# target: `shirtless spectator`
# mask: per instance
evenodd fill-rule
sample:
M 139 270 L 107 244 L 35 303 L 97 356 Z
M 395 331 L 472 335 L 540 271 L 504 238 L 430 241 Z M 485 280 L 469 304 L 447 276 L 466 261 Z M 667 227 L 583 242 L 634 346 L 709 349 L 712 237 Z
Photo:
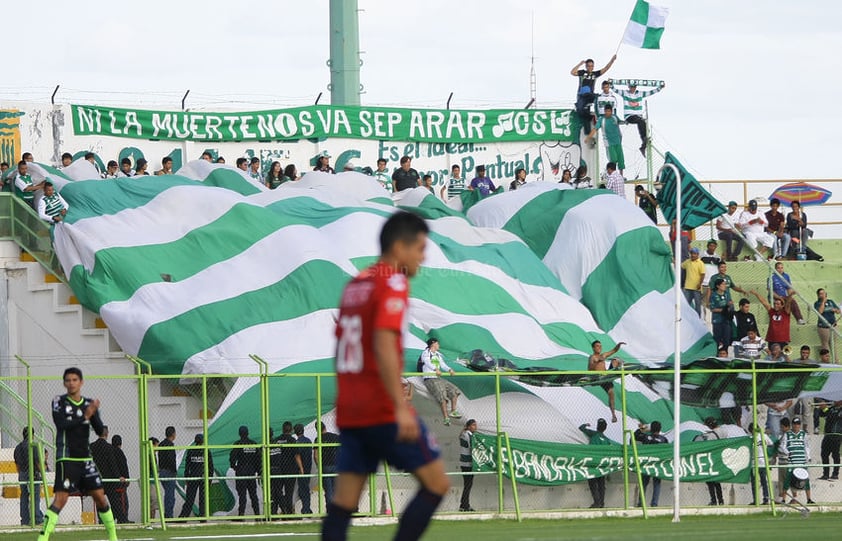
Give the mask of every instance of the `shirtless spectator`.
M 757 202 L 753 200 L 749 201 L 747 209 L 740 214 L 739 226 L 746 240 L 746 244 L 753 249 L 757 249 L 760 255 L 755 257 L 759 261 L 763 260 L 762 256 L 764 252 L 764 248 L 773 249 L 775 244 L 775 237 L 767 232 L 768 222 L 764 214 L 757 212 Z
M 728 212 L 724 214 L 716 220 L 717 237 L 725 242 L 726 256 L 726 261 L 737 261 L 739 255 L 742 250 L 744 243 L 743 239 L 740 237 L 736 228 L 739 221 L 741 213 L 735 200 L 728 203 Z
M 602 344 L 599 340 L 592 342 L 593 354 L 588 358 L 588 371 L 606 371 L 622 365 L 622 361 L 618 359 L 611 359 L 611 357 L 617 353 L 626 342 L 618 342 L 613 349 L 605 353 L 602 352 Z M 607 392 L 609 400 L 609 405 L 612 415 L 612 422 L 617 422 L 613 382 L 601 384 L 603 389 Z

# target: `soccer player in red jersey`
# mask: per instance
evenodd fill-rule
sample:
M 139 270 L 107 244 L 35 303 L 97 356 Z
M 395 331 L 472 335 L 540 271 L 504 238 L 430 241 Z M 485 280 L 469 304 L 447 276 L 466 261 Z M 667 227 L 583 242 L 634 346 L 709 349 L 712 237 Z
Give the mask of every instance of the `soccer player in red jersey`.
M 417 273 L 423 260 L 429 230 L 425 222 L 415 214 L 399 211 L 386 221 L 380 234 L 381 259 L 347 284 L 342 296 L 336 333 L 337 337 L 336 368 L 338 384 L 337 423 L 341 431 L 336 489 L 322 526 L 322 539 L 326 541 L 345 540 L 352 514 L 356 509 L 369 474 L 376 472 L 379 462 L 384 461 L 411 473 L 420 481 L 420 488 L 403 513 L 394 539 L 402 541 L 419 539 L 450 485 L 435 437 L 429 433 L 404 395 L 400 379 L 404 364 L 402 338 L 408 304 L 408 279 Z

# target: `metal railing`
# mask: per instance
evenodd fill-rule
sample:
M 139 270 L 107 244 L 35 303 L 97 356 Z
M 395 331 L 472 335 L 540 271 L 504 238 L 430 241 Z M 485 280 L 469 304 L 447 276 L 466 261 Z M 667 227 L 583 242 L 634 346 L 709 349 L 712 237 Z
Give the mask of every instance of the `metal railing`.
M 14 241 L 19 246 L 28 253 L 48 271 L 66 283 L 66 278 L 52 246 L 52 230 L 53 226 L 40 219 L 36 211 L 25 201 L 9 192 L 0 192 L 0 238 Z

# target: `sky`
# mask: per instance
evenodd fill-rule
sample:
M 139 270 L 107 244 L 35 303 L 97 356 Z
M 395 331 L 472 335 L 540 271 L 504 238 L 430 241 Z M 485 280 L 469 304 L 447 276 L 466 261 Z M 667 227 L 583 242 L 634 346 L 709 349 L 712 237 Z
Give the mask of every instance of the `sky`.
M 3 20 L 30 22 L 4 24 L 7 61 L 0 101 L 48 102 L 55 85 L 61 85 L 56 101 L 178 110 L 185 90 L 190 89 L 186 105 L 193 110 L 223 110 L 307 105 L 324 91 L 321 103 L 328 103 L 329 12 L 327 0 L 148 1 L 142 2 L 36 0 L 3 3 Z M 717 0 L 660 1 L 671 8 L 660 50 L 642 50 L 622 45 L 609 77 L 663 79 L 668 87 L 649 102 L 655 145 L 680 157 L 702 179 L 810 179 L 839 177 L 835 153 L 841 144 L 838 96 L 842 80 L 842 32 L 839 28 L 842 1 Z M 538 108 L 572 104 L 578 81 L 568 73 L 576 63 L 591 56 L 601 68 L 617 48 L 635 1 L 629 0 L 359 0 L 360 31 L 362 104 L 442 108 L 453 91 L 452 108 L 523 107 L 529 100 L 529 70 L 534 45 Z

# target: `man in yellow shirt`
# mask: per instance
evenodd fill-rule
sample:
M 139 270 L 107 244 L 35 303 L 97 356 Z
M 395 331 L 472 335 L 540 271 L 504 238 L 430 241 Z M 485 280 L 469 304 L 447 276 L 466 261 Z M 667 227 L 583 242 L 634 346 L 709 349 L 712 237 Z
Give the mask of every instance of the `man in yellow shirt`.
M 690 259 L 686 260 L 682 263 L 682 268 L 685 273 L 684 286 L 683 286 L 685 298 L 698 314 L 701 316 L 702 297 L 702 284 L 705 274 L 705 264 L 701 261 L 698 247 L 692 247 L 690 250 Z

